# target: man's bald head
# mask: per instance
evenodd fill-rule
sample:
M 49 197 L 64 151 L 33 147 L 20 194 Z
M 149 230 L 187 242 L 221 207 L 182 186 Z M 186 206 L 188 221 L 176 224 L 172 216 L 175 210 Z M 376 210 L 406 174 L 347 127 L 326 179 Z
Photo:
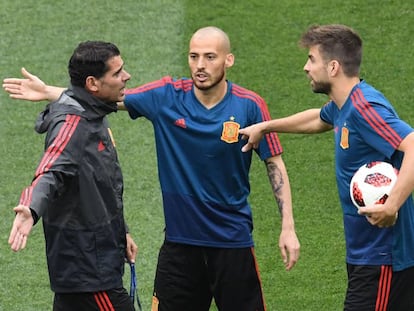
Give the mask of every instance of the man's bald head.
M 192 40 L 206 40 L 208 41 L 212 39 L 218 40 L 223 51 L 226 54 L 231 52 L 231 49 L 230 40 L 228 36 L 224 31 L 217 27 L 211 26 L 207 26 L 209 27 L 204 27 L 197 30 L 193 35 L 190 41 L 190 45 Z

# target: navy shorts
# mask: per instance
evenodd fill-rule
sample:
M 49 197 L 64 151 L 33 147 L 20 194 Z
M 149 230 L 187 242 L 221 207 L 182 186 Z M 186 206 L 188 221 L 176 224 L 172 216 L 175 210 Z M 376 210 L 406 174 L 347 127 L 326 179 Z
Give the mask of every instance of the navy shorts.
M 160 250 L 154 285 L 154 291 L 151 311 L 208 311 L 213 298 L 219 310 L 224 311 L 250 311 L 254 310 L 264 311 L 265 307 L 259 274 L 253 248 L 234 248 L 230 249 L 193 246 L 168 242 L 164 242 Z
M 344 307 L 344 311 L 405 311 L 414 310 L 414 267 L 396 272 L 392 272 L 392 266 L 385 265 L 381 266 L 365 266 L 353 265 L 347 264 L 348 280 L 348 285 Z
M 128 293 L 125 288 L 116 289 L 91 293 L 55 293 L 53 307 L 53 311 L 108 311 L 114 310 L 119 311 L 135 311 L 134 307 Z

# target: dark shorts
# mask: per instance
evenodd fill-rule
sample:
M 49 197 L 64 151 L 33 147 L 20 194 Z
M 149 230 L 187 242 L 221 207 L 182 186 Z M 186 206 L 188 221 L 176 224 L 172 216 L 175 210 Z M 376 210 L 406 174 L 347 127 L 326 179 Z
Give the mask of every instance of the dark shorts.
M 360 266 L 347 264 L 348 280 L 348 285 L 344 307 L 344 311 L 409 311 L 414 310 L 414 267 L 393 273 L 391 266 Z
M 165 242 L 160 250 L 154 285 L 154 293 L 152 307 L 152 311 L 208 311 L 213 298 L 220 311 L 250 311 L 254 310 L 264 311 L 265 307 L 258 270 L 253 248 L 230 249 L 202 247 Z
M 116 289 L 99 292 L 89 293 L 69 293 L 61 294 L 55 293 L 53 307 L 53 311 L 74 311 L 72 310 L 81 311 L 135 311 L 134 307 L 127 291 L 123 288 L 119 289 Z

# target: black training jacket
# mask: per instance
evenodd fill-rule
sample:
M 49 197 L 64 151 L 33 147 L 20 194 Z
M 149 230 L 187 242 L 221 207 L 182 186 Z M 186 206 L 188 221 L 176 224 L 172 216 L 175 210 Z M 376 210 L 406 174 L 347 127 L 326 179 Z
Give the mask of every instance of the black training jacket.
M 52 290 L 57 293 L 92 292 L 122 287 L 122 281 L 126 244 L 126 234 L 123 211 L 123 179 L 113 139 L 108 126 L 106 115 L 116 110 L 116 104 L 106 104 L 79 87 L 71 87 L 61 95 L 58 101 L 48 105 L 38 118 L 35 128 L 38 133 L 47 132 L 45 143 L 45 152 L 37 169 L 31 185 L 23 191 L 20 203 L 30 207 L 35 218 L 42 217 L 46 245 L 47 261 L 51 286 Z

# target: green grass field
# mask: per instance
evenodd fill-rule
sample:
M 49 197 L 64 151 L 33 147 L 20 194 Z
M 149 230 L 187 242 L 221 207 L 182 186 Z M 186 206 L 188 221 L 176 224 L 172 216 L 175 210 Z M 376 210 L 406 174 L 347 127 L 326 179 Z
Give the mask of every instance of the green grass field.
M 228 72 L 231 80 L 262 95 L 267 102 L 273 117 L 280 117 L 311 107 L 320 107 L 328 98 L 312 94 L 303 70 L 307 51 L 299 49 L 297 43 L 301 33 L 312 23 L 343 23 L 355 28 L 365 41 L 362 77 L 382 91 L 394 104 L 401 117 L 414 125 L 413 93 L 414 61 L 412 35 L 414 31 L 414 7 L 411 1 L 385 0 L 348 1 L 262 0 L 223 1 L 157 0 L 84 1 L 40 0 L 0 0 L 0 79 L 20 75 L 20 67 L 24 66 L 51 84 L 66 86 L 68 82 L 66 66 L 73 49 L 80 41 L 96 39 L 115 42 L 121 50 L 126 68 L 132 75 L 130 87 L 159 78 L 164 75 L 187 76 L 187 43 L 193 31 L 202 26 L 215 25 L 225 30 L 231 38 L 237 64 Z M 253 163 L 251 173 L 252 193 L 250 199 L 254 215 L 256 248 L 268 311 L 341 311 L 346 282 L 341 211 L 338 202 L 334 174 L 333 142 L 331 133 L 316 136 L 296 135 L 280 135 L 285 151 L 284 157 L 291 181 L 297 231 L 301 244 L 301 257 L 295 268 L 289 272 L 284 271 L 277 246 L 280 227 L 280 220 L 263 165 L 257 158 Z M 0 311 L 36 311 L 51 310 L 53 295 L 49 287 L 41 223 L 35 227 L 24 251 L 15 254 L 10 250 L 7 241 L 13 218 L 12 208 L 17 204 L 22 189 L 29 184 L 42 152 L 44 137 L 33 132 L 34 120 L 45 104 L 14 101 L 2 90 L 0 96 L 0 152 L 2 164 L 0 170 Z M 131 121 L 125 111 L 109 116 L 125 178 L 125 202 L 126 216 L 134 237 L 140 248 L 137 268 L 139 292 L 144 310 L 150 310 L 153 278 L 158 252 L 163 236 L 163 218 L 157 172 L 155 150 L 151 124 L 145 120 Z M 128 273 L 124 284 L 128 286 Z

